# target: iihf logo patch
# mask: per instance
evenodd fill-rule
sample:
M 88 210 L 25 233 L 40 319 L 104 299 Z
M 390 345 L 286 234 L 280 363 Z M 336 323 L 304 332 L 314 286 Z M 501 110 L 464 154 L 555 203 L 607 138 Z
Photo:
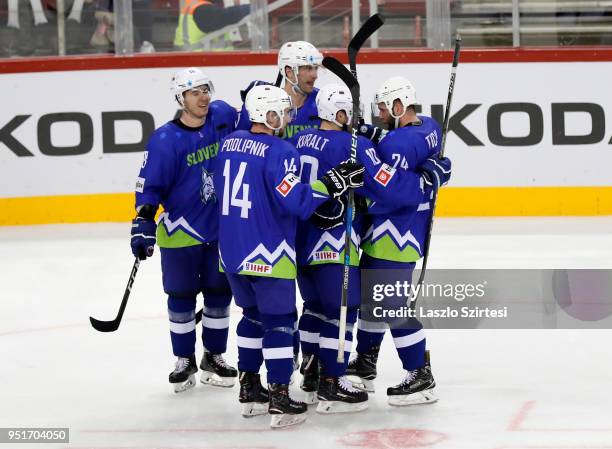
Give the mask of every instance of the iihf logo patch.
M 383 164 L 375 176 L 375 180 L 382 185 L 386 187 L 396 172 L 396 169 L 392 167 L 387 164 Z
M 275 189 L 284 197 L 286 197 L 297 183 L 299 182 L 299 178 L 293 173 L 290 173 L 285 176 L 281 182 Z

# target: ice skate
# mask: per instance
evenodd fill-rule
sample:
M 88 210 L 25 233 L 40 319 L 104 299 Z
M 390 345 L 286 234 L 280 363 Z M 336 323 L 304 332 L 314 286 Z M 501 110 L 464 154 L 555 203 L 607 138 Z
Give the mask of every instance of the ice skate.
M 368 353 L 358 353 L 356 358 L 350 361 L 347 368 L 346 373 L 355 388 L 371 393 L 375 392 L 374 382 L 373 382 L 377 375 L 376 366 L 380 348 L 379 346 L 374 346 Z
M 228 365 L 224 359 L 222 354 L 214 354 L 209 352 L 205 352 L 200 365 L 202 371 L 200 379 L 202 383 L 220 387 L 233 387 L 237 373 L 236 369 Z
M 273 383 L 268 386 L 269 394 L 269 412 L 271 416 L 270 426 L 273 428 L 281 428 L 298 424 L 305 421 L 306 417 L 307 406 L 305 403 L 296 401 L 290 397 L 287 384 L 279 384 Z
M 173 385 L 175 393 L 180 393 L 192 388 L 196 385 L 195 374 L 198 371 L 195 359 L 195 354 L 188 357 L 178 357 L 176 363 L 174 371 L 169 374 L 169 382 Z
M 319 362 L 317 356 L 310 354 L 312 355 L 304 355 L 300 368 L 300 372 L 303 376 L 303 378 L 300 387 L 305 393 L 304 402 L 309 405 L 315 404 L 317 401 L 317 391 L 319 384 Z
M 368 407 L 368 393 L 353 387 L 352 383 L 344 376 L 340 377 L 321 377 L 318 389 L 318 395 L 319 403 L 317 407 L 317 413 L 327 414 L 356 412 L 364 410 Z
M 435 381 L 432 375 L 430 366 L 427 365 L 422 368 L 414 370 L 408 371 L 403 381 L 399 385 L 387 388 L 388 404 L 394 406 L 405 406 L 432 403 L 437 401 L 437 397 L 432 393 L 435 386 Z
M 250 372 L 240 372 L 239 381 L 240 385 L 239 402 L 243 405 L 242 412 L 242 416 L 247 418 L 268 413 L 269 395 L 268 391 L 261 385 L 259 374 Z

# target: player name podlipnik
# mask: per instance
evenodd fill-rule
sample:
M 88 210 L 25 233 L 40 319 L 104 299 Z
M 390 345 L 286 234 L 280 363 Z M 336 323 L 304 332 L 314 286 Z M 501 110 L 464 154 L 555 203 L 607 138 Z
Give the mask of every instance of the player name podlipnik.
M 253 140 L 249 139 L 235 138 L 225 139 L 221 151 L 229 152 L 232 151 L 247 153 L 257 156 L 261 157 L 265 157 L 266 150 L 269 148 L 269 145 Z
M 463 306 L 458 309 L 448 307 L 436 309 L 420 307 L 413 311 L 409 307 L 405 306 L 398 308 L 385 309 L 382 305 L 372 308 L 372 315 L 376 318 L 508 318 L 508 307 L 496 308 L 486 308 Z

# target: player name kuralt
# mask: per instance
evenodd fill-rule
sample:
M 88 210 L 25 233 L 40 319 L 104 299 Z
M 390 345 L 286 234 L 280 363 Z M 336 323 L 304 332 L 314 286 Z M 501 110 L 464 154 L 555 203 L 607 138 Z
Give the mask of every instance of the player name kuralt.
M 406 306 L 395 308 L 387 308 L 379 306 L 372 309 L 372 315 L 376 318 L 469 318 L 508 318 L 508 307 L 496 308 L 483 308 L 475 306 L 463 306 L 457 309 L 451 307 L 437 308 L 431 308 L 419 307 L 414 311 Z
M 309 147 L 317 150 L 322 151 L 325 146 L 329 141 L 329 139 L 318 136 L 315 134 L 307 134 L 299 137 L 297 143 L 296 148 L 299 149 L 303 147 Z
M 269 145 L 250 139 L 236 138 L 225 139 L 221 151 L 224 152 L 228 152 L 232 151 L 246 153 L 261 157 L 265 157 L 266 150 L 269 148 Z

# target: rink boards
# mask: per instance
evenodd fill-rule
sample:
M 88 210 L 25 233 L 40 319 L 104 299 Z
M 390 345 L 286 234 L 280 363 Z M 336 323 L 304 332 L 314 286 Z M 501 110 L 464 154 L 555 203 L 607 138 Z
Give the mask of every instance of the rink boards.
M 0 163 L 3 169 L 0 190 L 1 224 L 114 221 L 128 221 L 133 213 L 133 190 L 146 138 L 154 128 L 173 118 L 178 109 L 169 91 L 169 79 L 176 68 L 192 65 L 202 66 L 215 84 L 215 97 L 240 107 L 239 91 L 253 79 L 273 80 L 275 76 L 274 54 L 254 55 L 181 55 L 177 54 L 127 58 L 100 57 L 83 59 L 2 61 L 0 83 L 5 105 L 0 111 Z M 453 179 L 441 194 L 437 213 L 442 216 L 575 215 L 612 214 L 612 131 L 604 125 L 612 113 L 612 92 L 608 86 L 612 75 L 612 51 L 586 49 L 566 52 L 559 50 L 485 51 L 465 50 L 458 70 L 451 115 L 451 125 L 445 152 L 453 161 Z M 449 52 L 365 52 L 358 68 L 362 87 L 362 101 L 368 111 L 375 90 L 388 76 L 404 75 L 414 83 L 423 113 L 441 119 L 447 95 L 450 71 Z M 332 73 L 321 73 L 317 86 L 338 81 Z

